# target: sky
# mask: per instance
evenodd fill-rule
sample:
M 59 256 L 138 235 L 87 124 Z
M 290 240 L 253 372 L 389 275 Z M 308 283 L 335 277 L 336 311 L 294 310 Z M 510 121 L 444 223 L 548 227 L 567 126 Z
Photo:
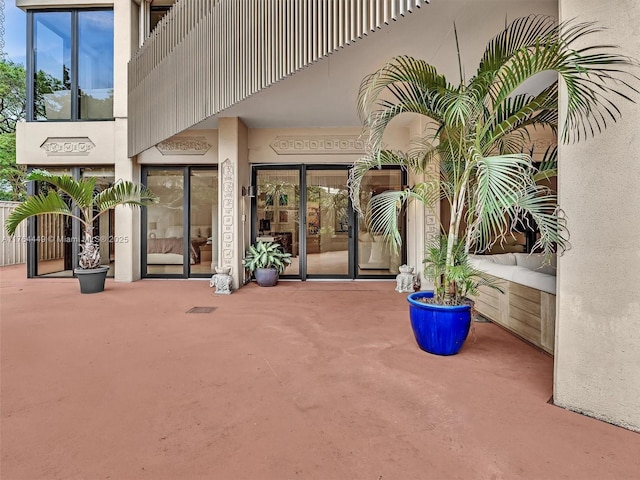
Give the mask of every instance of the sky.
M 4 26 L 5 34 L 4 38 L 5 42 L 5 46 L 4 50 L 9 59 L 17 63 L 25 64 L 26 52 L 26 14 L 21 10 L 15 6 L 15 0 L 0 0 L 4 2 L 5 10 L 5 17 Z

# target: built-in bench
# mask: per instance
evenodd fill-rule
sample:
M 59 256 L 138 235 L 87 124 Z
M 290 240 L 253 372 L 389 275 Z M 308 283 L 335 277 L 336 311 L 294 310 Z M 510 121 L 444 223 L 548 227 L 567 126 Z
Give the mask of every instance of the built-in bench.
M 474 299 L 477 313 L 502 326 L 523 339 L 551 354 L 554 352 L 556 305 L 555 289 L 556 285 L 556 267 L 554 258 L 549 264 L 545 264 L 543 256 L 537 254 L 508 253 L 496 255 L 471 255 L 471 262 L 474 267 L 496 278 L 505 294 L 485 286 L 480 287 L 478 295 Z

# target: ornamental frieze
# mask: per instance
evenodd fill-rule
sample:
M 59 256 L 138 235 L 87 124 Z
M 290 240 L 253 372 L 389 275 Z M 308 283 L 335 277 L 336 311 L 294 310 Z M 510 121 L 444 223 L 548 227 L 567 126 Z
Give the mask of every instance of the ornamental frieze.
M 87 137 L 48 137 L 40 147 L 45 151 L 47 156 L 87 156 L 96 145 Z
M 185 136 L 183 137 L 173 137 L 157 144 L 156 148 L 160 151 L 162 155 L 203 155 L 213 146 L 207 142 L 205 137 Z
M 293 135 L 289 136 L 277 136 L 269 146 L 279 155 L 343 154 L 361 154 L 365 153 L 365 145 L 363 140 L 357 135 Z
M 234 216 L 233 197 L 234 199 L 234 166 L 230 159 L 226 158 L 222 164 L 221 172 L 222 174 L 222 195 L 223 199 L 222 218 L 222 254 L 221 265 L 226 266 L 232 266 L 233 252 L 234 245 L 233 242 Z

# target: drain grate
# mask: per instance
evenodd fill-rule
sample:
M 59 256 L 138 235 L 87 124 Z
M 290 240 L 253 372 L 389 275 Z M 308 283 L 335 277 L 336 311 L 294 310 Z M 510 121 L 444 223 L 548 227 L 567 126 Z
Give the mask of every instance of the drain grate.
M 211 313 L 216 310 L 216 307 L 206 306 L 195 306 L 197 307 L 193 307 L 186 312 L 187 313 L 197 313 L 202 314 Z

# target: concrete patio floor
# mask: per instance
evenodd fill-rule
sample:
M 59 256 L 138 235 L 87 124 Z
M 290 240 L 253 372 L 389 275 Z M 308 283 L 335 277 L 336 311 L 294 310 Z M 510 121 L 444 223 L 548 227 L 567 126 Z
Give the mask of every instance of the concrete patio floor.
M 205 281 L 145 280 L 126 285 L 108 280 L 104 294 L 80 295 L 76 279 L 26 279 L 24 266 L 0 268 L 1 320 L 1 479 L 38 479 L 430 479 L 636 479 L 640 477 L 640 435 L 548 404 L 552 391 L 553 360 L 491 323 L 474 323 L 475 330 L 458 356 L 437 357 L 418 350 L 409 327 L 406 295 L 396 293 L 392 282 L 282 282 L 275 288 L 246 287 L 230 296 L 216 296 Z M 212 313 L 185 313 L 196 305 L 217 307 Z

